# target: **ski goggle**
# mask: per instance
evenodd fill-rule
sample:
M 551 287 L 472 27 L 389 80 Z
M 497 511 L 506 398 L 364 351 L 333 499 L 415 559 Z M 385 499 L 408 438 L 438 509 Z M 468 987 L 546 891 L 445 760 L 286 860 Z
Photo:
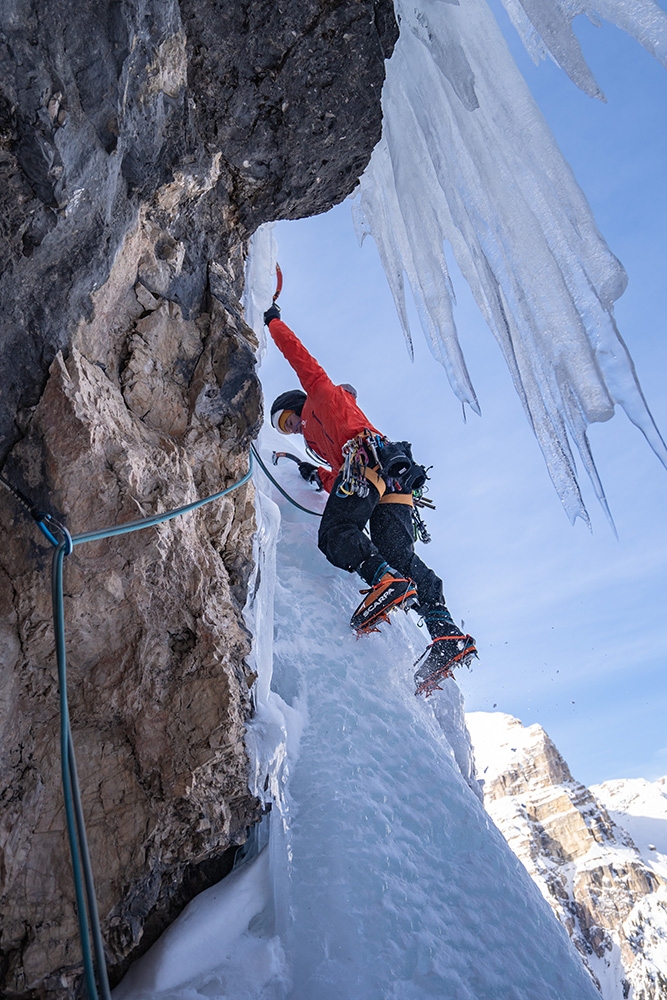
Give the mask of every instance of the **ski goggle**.
M 289 418 L 295 411 L 289 409 L 285 409 L 275 414 L 272 422 L 275 428 L 279 430 L 282 434 L 288 435 L 290 432 L 286 427 L 286 423 Z

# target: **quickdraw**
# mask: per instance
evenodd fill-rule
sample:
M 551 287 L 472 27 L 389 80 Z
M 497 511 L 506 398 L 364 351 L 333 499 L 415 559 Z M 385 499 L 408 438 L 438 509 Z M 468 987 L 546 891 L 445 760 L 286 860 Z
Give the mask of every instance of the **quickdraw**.
M 412 512 L 413 534 L 414 541 L 420 541 L 424 544 L 430 543 L 432 539 L 427 527 L 416 506 L 412 506 Z
M 35 521 L 36 525 L 49 542 L 55 546 L 59 545 L 58 536 L 71 543 L 70 535 L 65 527 L 49 513 L 41 510 L 16 486 L 0 473 L 0 480 Z
M 425 522 L 420 513 L 419 508 L 424 508 L 435 511 L 436 507 L 431 499 L 425 496 L 428 487 L 424 486 L 422 488 L 413 491 L 413 506 L 412 510 L 413 530 L 413 536 L 415 541 L 420 541 L 424 544 L 430 543 L 432 539 Z
M 339 497 L 347 497 L 355 494 L 361 498 L 367 497 L 371 488 L 365 474 L 366 467 L 378 468 L 380 463 L 377 453 L 378 444 L 382 440 L 379 435 L 374 435 L 367 428 L 364 433 L 356 436 L 345 443 L 342 449 L 344 463 L 342 472 L 343 478 L 336 491 Z

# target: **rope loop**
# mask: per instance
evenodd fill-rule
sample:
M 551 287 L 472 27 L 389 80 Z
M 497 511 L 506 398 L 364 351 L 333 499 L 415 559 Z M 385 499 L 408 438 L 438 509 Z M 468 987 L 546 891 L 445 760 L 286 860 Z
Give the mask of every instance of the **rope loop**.
M 167 512 L 109 528 L 74 535 L 53 515 L 43 512 L 1 474 L 0 479 L 35 520 L 38 528 L 53 547 L 51 582 L 55 648 L 59 683 L 61 766 L 67 831 L 72 864 L 85 985 L 91 1000 L 111 1000 L 104 950 L 78 780 L 67 698 L 67 668 L 63 576 L 64 559 L 73 552 L 75 545 L 141 530 L 172 519 L 223 497 L 248 482 L 253 473 L 253 459 L 250 453 L 247 473 L 230 486 L 210 496 Z
M 67 698 L 67 666 L 63 577 L 64 561 L 77 545 L 130 533 L 166 522 L 224 497 L 247 483 L 253 474 L 253 458 L 257 461 L 269 479 L 289 502 L 304 512 L 321 517 L 321 513 L 309 509 L 296 502 L 273 478 L 255 447 L 251 445 L 248 461 L 248 472 L 230 486 L 212 495 L 169 511 L 119 525 L 74 535 L 53 515 L 43 512 L 0 473 L 0 479 L 35 520 L 38 528 L 54 548 L 51 579 L 54 635 L 59 684 L 61 764 L 67 831 L 72 863 L 85 984 L 90 1000 L 111 1000 L 105 957 L 77 774 Z

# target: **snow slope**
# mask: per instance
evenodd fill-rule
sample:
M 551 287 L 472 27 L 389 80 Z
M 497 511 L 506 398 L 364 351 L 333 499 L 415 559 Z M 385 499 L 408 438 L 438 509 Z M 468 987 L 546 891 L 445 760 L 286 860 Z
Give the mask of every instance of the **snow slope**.
M 425 644 L 423 632 L 402 613 L 381 633 L 357 641 L 348 628 L 349 615 L 358 600 L 357 579 L 328 565 L 316 548 L 317 519 L 291 507 L 271 489 L 282 515 L 273 571 L 273 549 L 279 521 L 272 500 L 260 496 L 260 580 L 251 616 L 257 632 L 258 708 L 249 735 L 255 758 L 254 783 L 273 802 L 268 848 L 236 876 L 195 900 L 152 951 L 133 968 L 115 994 L 116 1000 L 155 996 L 178 1000 L 211 997 L 231 999 L 282 997 L 297 1000 L 419 1000 L 430 996 L 454 1000 L 591 1000 L 597 995 L 564 931 L 523 868 L 484 812 L 470 767 L 470 751 L 459 690 L 454 681 L 426 702 L 413 696 L 412 663 Z M 323 500 L 303 486 L 295 467 L 285 465 L 278 473 L 298 500 L 315 508 Z M 268 438 L 261 449 L 266 459 L 275 444 Z

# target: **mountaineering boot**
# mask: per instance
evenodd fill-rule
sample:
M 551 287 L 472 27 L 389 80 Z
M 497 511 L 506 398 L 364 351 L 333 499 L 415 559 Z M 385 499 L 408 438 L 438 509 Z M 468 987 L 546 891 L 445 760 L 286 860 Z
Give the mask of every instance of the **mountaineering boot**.
M 401 577 L 383 566 L 381 567 L 382 575 L 373 583 L 368 591 L 361 590 L 361 594 L 367 594 L 352 616 L 350 623 L 351 627 L 360 635 L 377 630 L 377 624 L 382 621 L 388 621 L 388 612 L 401 607 L 407 611 L 416 602 L 417 596 L 416 587 L 411 580 Z
M 474 640 L 470 635 L 464 634 L 454 623 L 448 610 L 445 605 L 438 605 L 425 613 L 423 617 L 432 641 L 420 658 L 416 662 L 417 669 L 414 676 L 416 687 L 416 695 L 423 694 L 428 698 L 435 689 L 440 690 L 439 681 L 453 676 L 453 667 L 461 665 L 469 666 L 472 659 L 477 653 Z

